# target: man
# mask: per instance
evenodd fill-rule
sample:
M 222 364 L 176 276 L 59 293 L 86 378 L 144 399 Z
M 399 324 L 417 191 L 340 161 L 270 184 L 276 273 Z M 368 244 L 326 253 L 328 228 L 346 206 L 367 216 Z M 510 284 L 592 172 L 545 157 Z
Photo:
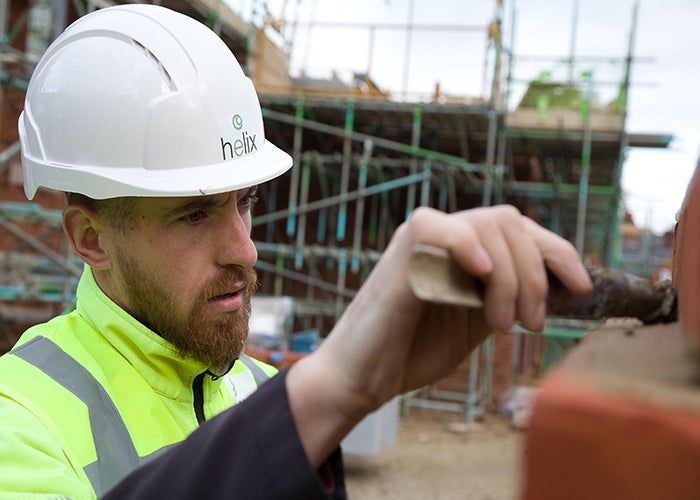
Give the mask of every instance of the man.
M 27 331 L 10 353 L 0 359 L 0 491 L 77 498 L 188 498 L 196 496 L 251 498 L 342 498 L 344 490 L 338 443 L 365 416 L 397 394 L 425 385 L 447 374 L 495 328 L 506 329 L 517 320 L 532 331 L 543 328 L 546 290 L 545 264 L 575 292 L 586 293 L 591 285 L 572 245 L 505 206 L 448 215 L 422 207 L 396 233 L 384 255 L 330 335 L 315 352 L 267 382 L 244 401 L 245 393 L 273 372 L 243 355 L 257 254 L 249 233 L 257 186 L 289 169 L 292 159 L 265 140 L 260 109 L 254 89 L 227 48 L 210 30 L 189 18 L 157 6 L 131 5 L 104 9 L 81 18 L 53 43 L 35 69 L 19 123 L 26 194 L 31 199 L 40 185 L 68 192 L 62 225 L 76 253 L 87 264 L 77 290 L 77 310 Z M 406 278 L 410 249 L 419 242 L 449 249 L 464 268 L 487 283 L 484 312 L 421 303 L 411 292 Z

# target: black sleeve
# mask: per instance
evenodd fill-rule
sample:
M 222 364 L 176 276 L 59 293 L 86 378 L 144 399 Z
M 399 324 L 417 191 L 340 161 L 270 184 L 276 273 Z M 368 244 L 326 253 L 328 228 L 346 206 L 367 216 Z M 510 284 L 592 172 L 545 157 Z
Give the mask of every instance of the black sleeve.
M 286 369 L 269 380 L 243 402 L 217 416 L 204 424 L 182 443 L 145 465 L 135 470 L 106 495 L 104 499 L 151 499 L 155 498 L 182 499 L 202 498 L 263 499 L 346 499 L 341 452 L 339 448 L 318 471 L 313 470 L 307 460 L 297 433 L 289 405 L 285 383 Z

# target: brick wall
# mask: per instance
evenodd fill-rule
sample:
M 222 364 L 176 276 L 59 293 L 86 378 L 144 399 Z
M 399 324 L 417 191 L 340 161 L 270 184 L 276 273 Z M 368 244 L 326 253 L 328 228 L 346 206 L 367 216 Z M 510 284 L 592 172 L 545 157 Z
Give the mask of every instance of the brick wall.
M 493 335 L 493 361 L 491 371 L 491 378 L 490 391 L 492 396 L 491 403 L 497 402 L 500 396 L 514 384 L 513 365 L 514 333 L 510 332 L 500 332 Z M 441 380 L 436 384 L 436 388 L 440 390 L 464 393 L 468 392 L 471 363 L 471 355 L 465 359 L 451 375 Z M 480 358 L 477 383 L 481 384 L 484 371 L 485 362 L 482 354 Z
M 6 351 L 26 328 L 59 312 L 55 304 L 51 304 L 21 301 L 2 301 L 0 305 L 0 352 Z M 25 92 L 21 86 L 10 83 L 3 83 L 0 96 L 0 151 L 4 151 L 18 141 L 17 121 L 20 113 L 23 108 Z M 0 202 L 27 202 L 22 185 L 21 163 L 18 153 L 5 165 L 0 165 Z M 49 228 L 44 225 L 29 223 L 13 222 L 14 227 L 35 237 L 44 244 L 55 250 L 60 250 L 62 244 L 60 228 Z M 26 27 L 24 23 L 18 23 L 28 8 L 28 1 L 11 0 L 9 11 L 9 26 L 18 26 L 19 30 L 10 40 L 12 47 L 20 51 L 24 50 Z M 27 253 L 37 253 L 24 242 L 5 228 L 0 226 L 0 251 L 19 251 Z M 63 205 L 63 194 L 51 191 L 40 191 L 32 202 L 50 209 L 60 209 Z M 26 70 L 22 64 L 9 62 L 3 65 L 3 71 L 20 81 Z
M 486 403 L 487 408 L 495 409 L 502 395 L 516 384 L 536 385 L 541 377 L 543 368 L 543 352 L 545 339 L 542 335 L 520 334 L 509 332 L 498 332 L 493 335 L 493 344 L 489 391 L 490 399 Z M 451 375 L 439 381 L 435 386 L 438 390 L 449 391 L 466 394 L 469 388 L 471 356 L 468 356 Z M 482 383 L 484 375 L 485 360 L 483 352 L 479 359 L 479 368 L 477 372 L 477 388 Z

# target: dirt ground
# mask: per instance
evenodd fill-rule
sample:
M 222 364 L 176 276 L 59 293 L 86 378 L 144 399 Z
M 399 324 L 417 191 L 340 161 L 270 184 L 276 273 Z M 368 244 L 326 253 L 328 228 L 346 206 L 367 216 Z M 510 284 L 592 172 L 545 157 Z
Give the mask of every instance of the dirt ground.
M 480 422 L 466 429 L 464 415 L 413 408 L 409 415 L 400 421 L 396 446 L 378 456 L 368 457 L 345 455 L 346 485 L 350 500 L 398 499 L 403 500 L 512 500 L 518 498 L 522 447 L 524 434 L 510 427 L 510 421 L 496 414 L 489 414 Z

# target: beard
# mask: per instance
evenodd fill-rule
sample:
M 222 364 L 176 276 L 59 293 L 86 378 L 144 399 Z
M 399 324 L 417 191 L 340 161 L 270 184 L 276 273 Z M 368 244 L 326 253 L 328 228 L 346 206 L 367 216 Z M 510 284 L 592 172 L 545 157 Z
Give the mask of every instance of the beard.
M 189 311 L 184 313 L 180 310 L 173 290 L 150 274 L 131 257 L 120 252 L 118 260 L 124 276 L 125 291 L 131 315 L 143 324 L 172 344 L 179 352 L 182 357 L 198 361 L 217 373 L 228 369 L 241 354 L 248 336 L 248 329 L 251 306 L 251 297 L 257 288 L 257 276 L 254 269 L 237 266 L 227 268 L 221 276 L 206 285 L 202 291 L 196 296 Z M 243 305 L 240 310 L 222 314 L 207 314 L 204 307 L 210 298 L 230 292 L 235 283 L 245 282 L 243 292 Z

